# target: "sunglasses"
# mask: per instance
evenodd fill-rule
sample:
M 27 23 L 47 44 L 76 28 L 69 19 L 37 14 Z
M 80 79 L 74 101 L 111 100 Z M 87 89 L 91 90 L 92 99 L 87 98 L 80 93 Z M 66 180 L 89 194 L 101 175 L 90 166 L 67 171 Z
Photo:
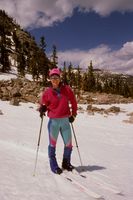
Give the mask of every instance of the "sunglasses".
M 59 80 L 61 78 L 58 76 L 52 76 L 51 75 L 50 80 Z

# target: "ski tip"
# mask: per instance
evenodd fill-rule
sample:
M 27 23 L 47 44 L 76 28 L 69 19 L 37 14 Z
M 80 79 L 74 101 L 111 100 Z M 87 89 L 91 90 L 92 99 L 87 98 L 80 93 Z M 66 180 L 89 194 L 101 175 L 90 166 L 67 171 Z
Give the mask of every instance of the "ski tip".
M 100 195 L 96 195 L 98 196 L 93 197 L 94 199 L 101 200 L 105 200 L 104 196 Z
M 123 192 L 122 191 L 118 191 L 116 194 L 120 196 L 125 196 Z
M 83 178 L 87 178 L 87 176 L 81 174 L 79 175 Z
M 102 196 L 96 199 L 102 200 L 104 200 L 106 199 Z

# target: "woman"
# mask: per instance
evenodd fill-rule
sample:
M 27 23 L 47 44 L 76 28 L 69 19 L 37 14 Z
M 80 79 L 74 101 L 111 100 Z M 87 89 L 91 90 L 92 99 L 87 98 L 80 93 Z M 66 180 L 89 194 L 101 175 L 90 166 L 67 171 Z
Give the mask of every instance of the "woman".
M 72 142 L 72 137 L 70 125 L 74 120 L 77 114 L 77 103 L 74 94 L 69 86 L 61 83 L 60 74 L 60 70 L 57 68 L 53 68 L 50 72 L 49 74 L 51 83 L 51 87 L 50 87 L 43 92 L 41 100 L 41 104 L 40 109 L 39 108 L 41 118 L 45 113 L 47 110 L 47 114 L 49 118 L 48 126 L 49 138 L 48 154 L 49 156 L 50 165 L 52 172 L 53 172 L 57 174 L 61 174 L 63 169 L 70 171 L 74 168 L 71 164 Z M 62 169 L 59 167 L 56 158 L 56 144 L 59 133 L 59 131 L 63 139 L 64 145 L 64 149 L 62 165 Z M 71 108 L 70 109 L 69 104 L 71 104 Z

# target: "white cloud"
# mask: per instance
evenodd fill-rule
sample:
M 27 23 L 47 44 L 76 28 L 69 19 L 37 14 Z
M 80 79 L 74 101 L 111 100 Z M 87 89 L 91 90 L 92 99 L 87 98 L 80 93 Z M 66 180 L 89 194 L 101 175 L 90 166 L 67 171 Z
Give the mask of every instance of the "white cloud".
M 33 27 L 31 26 L 38 27 L 44 27 L 53 25 L 53 23 L 63 21 L 66 17 L 70 17 L 72 15 L 74 8 L 78 7 L 80 11 L 88 12 L 93 11 L 103 16 L 107 15 L 114 11 L 118 11 L 122 12 L 129 11 L 133 11 L 133 1 L 131 0 L 112 0 L 110 1 L 104 0 L 73 0 L 24 0 L 0 0 L 0 8 L 5 10 L 8 14 L 16 19 L 18 23 L 19 23 L 24 27 Z
M 18 23 L 19 23 L 24 27 L 33 27 L 31 26 L 38 27 L 42 27 L 51 26 L 54 22 L 58 22 L 62 21 L 67 17 L 72 15 L 73 9 L 72 5 L 66 0 L 36 0 L 18 0 L 0 0 L 0 8 L 5 10 L 8 14 L 16 19 Z
M 73 50 L 61 52 L 58 53 L 59 63 L 59 67 L 63 66 L 64 61 L 67 61 L 68 65 L 71 61 L 73 65 L 77 67 L 79 65 L 80 67 L 87 68 L 91 60 L 93 61 L 93 65 L 95 69 L 96 68 L 114 71 L 115 72 L 131 74 L 133 75 L 133 42 L 126 42 L 121 49 L 113 51 L 113 50 L 106 45 L 101 45 L 93 49 L 87 50 L 89 51 Z
M 89 11 L 92 10 L 99 14 L 104 16 L 109 14 L 114 11 L 118 11 L 122 12 L 129 11 L 133 11 L 133 1 L 131 0 L 113 0 L 109 1 L 105 0 L 89 0 L 91 1 L 85 0 L 78 0 L 74 2 L 79 2 L 79 6 L 83 8 L 85 11 Z

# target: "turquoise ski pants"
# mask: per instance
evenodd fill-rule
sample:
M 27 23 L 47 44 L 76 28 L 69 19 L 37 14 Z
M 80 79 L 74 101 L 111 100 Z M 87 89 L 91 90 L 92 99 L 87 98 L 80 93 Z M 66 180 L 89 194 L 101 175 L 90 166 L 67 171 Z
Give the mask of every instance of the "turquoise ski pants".
M 49 145 L 55 147 L 56 147 L 57 139 L 60 131 L 61 136 L 62 136 L 65 147 L 73 148 L 72 147 L 72 136 L 69 120 L 68 118 L 57 118 L 51 119 L 50 117 L 48 124 L 49 140 Z

